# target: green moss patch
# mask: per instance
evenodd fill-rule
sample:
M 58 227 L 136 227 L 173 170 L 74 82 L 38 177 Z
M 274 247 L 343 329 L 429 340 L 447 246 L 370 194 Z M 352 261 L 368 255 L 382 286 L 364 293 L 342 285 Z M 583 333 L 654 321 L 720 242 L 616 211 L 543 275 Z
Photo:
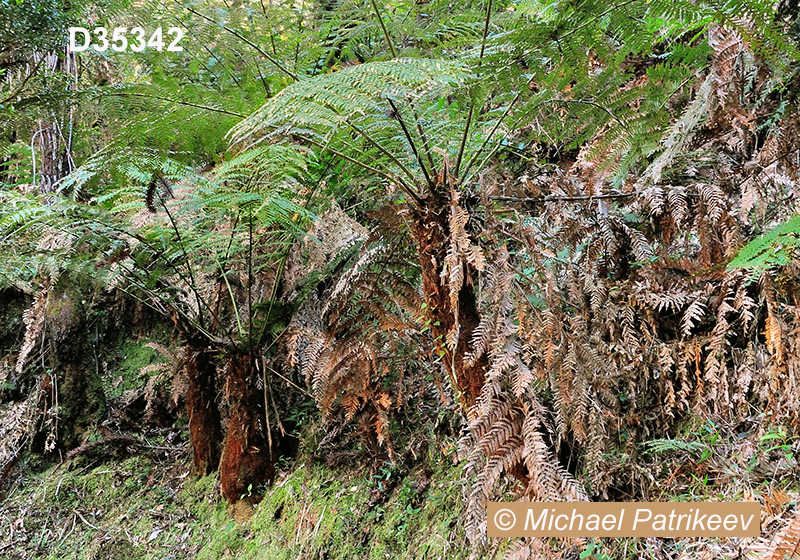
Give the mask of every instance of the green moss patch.
M 69 470 L 64 466 L 23 478 L 0 508 L 0 515 L 11 521 L 0 528 L 0 548 L 6 558 L 63 560 L 196 558 L 201 559 L 240 558 L 277 560 L 303 558 L 337 559 L 436 558 L 456 559 L 469 557 L 460 517 L 464 508 L 464 482 L 460 468 L 441 463 L 431 475 L 420 468 L 398 481 L 391 492 L 381 493 L 382 475 L 372 476 L 364 468 L 336 469 L 306 462 L 281 475 L 247 521 L 237 523 L 228 505 L 220 499 L 215 477 L 195 479 L 188 475 L 189 465 L 162 464 L 147 455 L 116 462 Z

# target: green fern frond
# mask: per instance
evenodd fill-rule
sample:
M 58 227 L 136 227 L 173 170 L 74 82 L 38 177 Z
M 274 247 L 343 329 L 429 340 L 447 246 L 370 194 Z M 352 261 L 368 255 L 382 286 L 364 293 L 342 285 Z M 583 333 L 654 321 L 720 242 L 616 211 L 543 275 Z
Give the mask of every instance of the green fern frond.
M 756 273 L 765 271 L 773 267 L 786 265 L 796 258 L 800 249 L 800 216 L 795 216 L 788 221 L 766 232 L 743 247 L 728 265 L 728 269 L 748 269 Z
M 650 452 L 655 454 L 679 451 L 695 454 L 699 454 L 708 447 L 704 443 L 669 439 L 657 439 L 648 441 L 645 444 Z
M 347 68 L 340 71 L 297 82 L 281 91 L 266 103 L 263 107 L 234 127 L 229 134 L 232 144 L 254 144 L 273 134 L 312 136 L 324 143 L 348 121 L 358 121 L 365 116 L 384 115 L 387 110 L 385 99 L 390 98 L 402 103 L 412 103 L 439 96 L 450 89 L 463 83 L 467 76 L 467 71 L 463 65 L 445 60 L 413 59 L 397 59 L 390 62 L 373 62 Z

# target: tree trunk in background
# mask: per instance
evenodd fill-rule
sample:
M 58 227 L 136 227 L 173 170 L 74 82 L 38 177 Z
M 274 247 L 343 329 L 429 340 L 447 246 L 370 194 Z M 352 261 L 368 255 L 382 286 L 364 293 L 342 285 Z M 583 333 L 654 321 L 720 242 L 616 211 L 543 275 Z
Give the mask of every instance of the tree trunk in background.
M 241 500 L 254 503 L 260 500 L 260 486 L 271 481 L 274 477 L 274 469 L 272 451 L 270 447 L 264 407 L 264 394 L 251 358 L 247 353 L 231 356 L 228 367 L 226 395 L 230 406 L 230 418 L 227 434 L 220 464 L 220 479 L 222 492 L 229 503 L 233 504 Z
M 448 209 L 446 205 L 432 205 L 421 208 L 412 208 L 411 215 L 412 234 L 417 246 L 419 260 L 422 268 L 423 293 L 427 306 L 427 316 L 431 324 L 431 330 L 439 346 L 444 348 L 447 335 L 455 326 L 460 330 L 455 351 L 448 350 L 442 357 L 444 366 L 460 394 L 461 405 L 468 410 L 480 395 L 488 363 L 485 354 L 472 365 L 465 361 L 473 334 L 480 321 L 475 294 L 471 267 L 467 267 L 464 282 L 458 294 L 458 318 L 451 308 L 447 281 L 441 275 L 447 253 L 449 234 Z
M 36 344 L 48 355 L 53 373 L 50 377 L 52 385 L 53 404 L 57 404 L 57 414 L 52 408 L 48 414 L 55 414 L 50 425 L 53 429 L 48 440 L 44 439 L 44 449 L 50 451 L 54 443 L 53 437 L 57 437 L 59 446 L 64 450 L 69 450 L 85 442 L 88 435 L 106 415 L 107 407 L 96 344 L 100 340 L 98 331 L 92 332 L 88 326 L 90 308 L 78 283 L 66 275 L 62 275 L 48 297 L 43 321 L 44 331 L 39 340 L 47 340 L 47 346 Z M 98 333 L 98 341 L 92 341 L 92 335 Z M 42 437 L 49 437 L 42 432 Z
M 216 366 L 207 351 L 189 343 L 185 346 L 186 356 L 185 371 L 188 379 L 187 406 L 190 434 L 193 451 L 193 460 L 195 473 L 204 476 L 214 471 L 219 466 L 220 452 L 220 444 L 222 440 L 219 411 L 215 401 Z

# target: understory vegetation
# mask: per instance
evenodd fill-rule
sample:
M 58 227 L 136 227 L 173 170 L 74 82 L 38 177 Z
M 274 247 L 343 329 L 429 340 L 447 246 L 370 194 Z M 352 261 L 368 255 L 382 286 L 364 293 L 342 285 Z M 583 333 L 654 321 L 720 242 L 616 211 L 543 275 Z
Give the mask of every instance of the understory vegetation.
M 0 0 L 0 512 L 0 556 L 18 558 L 785 558 L 800 554 L 800 295 L 798 179 L 800 156 L 800 10 L 795 0 L 630 0 L 614 3 L 591 0 L 353 1 Z M 763 508 L 760 539 L 487 539 L 486 501 L 758 501 Z M 66 31 L 72 26 L 183 29 L 182 50 L 69 50 Z

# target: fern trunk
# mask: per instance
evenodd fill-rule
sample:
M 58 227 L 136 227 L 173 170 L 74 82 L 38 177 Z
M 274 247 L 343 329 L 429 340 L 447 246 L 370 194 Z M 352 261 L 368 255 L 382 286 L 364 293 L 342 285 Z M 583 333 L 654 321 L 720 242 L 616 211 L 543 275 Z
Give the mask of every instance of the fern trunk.
M 209 474 L 215 470 L 219 464 L 221 438 L 221 429 L 219 413 L 215 400 L 216 367 L 206 350 L 198 349 L 196 345 L 189 343 L 186 347 L 186 362 L 184 368 L 188 380 L 187 399 L 187 407 L 190 434 L 193 451 L 193 461 L 195 473 L 202 476 Z
M 253 503 L 259 500 L 259 487 L 271 481 L 274 477 L 274 468 L 271 447 L 268 440 L 263 393 L 259 388 L 259 380 L 249 354 L 238 354 L 231 357 L 228 365 L 227 396 L 231 413 L 227 434 L 220 464 L 220 480 L 222 493 L 229 503 L 233 504 L 242 500 Z
M 474 332 L 480 322 L 474 286 L 474 268 L 465 264 L 465 279 L 458 293 L 457 314 L 451 304 L 446 276 L 443 272 L 451 232 L 448 217 L 448 204 L 432 204 L 412 210 L 412 234 L 416 244 L 422 272 L 423 293 L 427 307 L 427 314 L 437 345 L 445 351 L 442 357 L 443 364 L 459 394 L 461 405 L 468 409 L 474 404 L 481 392 L 488 363 L 484 354 L 472 363 L 466 360 Z M 446 347 L 447 335 L 455 330 L 459 333 L 454 350 Z

